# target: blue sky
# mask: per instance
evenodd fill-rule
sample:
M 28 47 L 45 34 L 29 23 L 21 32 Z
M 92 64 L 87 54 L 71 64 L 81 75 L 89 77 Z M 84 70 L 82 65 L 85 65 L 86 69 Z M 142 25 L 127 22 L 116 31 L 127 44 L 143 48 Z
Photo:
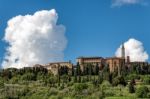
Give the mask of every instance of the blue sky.
M 1 38 L 0 45 L 0 60 L 2 61 L 5 53 L 5 49 L 7 45 L 2 39 L 4 36 L 5 29 L 7 25 L 8 20 L 15 16 L 20 15 L 32 14 L 39 10 L 44 10 L 56 9 L 59 16 L 58 24 L 63 24 L 66 28 L 66 34 L 68 42 L 67 47 L 65 50 L 65 61 L 70 60 L 75 61 L 75 58 L 79 56 L 104 56 L 102 57 L 114 56 L 115 53 L 120 44 L 126 41 L 130 38 L 134 38 L 140 41 L 144 44 L 144 48 L 150 55 L 150 48 L 149 44 L 150 40 L 150 9 L 149 0 L 145 0 L 146 4 L 138 3 L 132 4 L 128 3 L 124 5 L 124 4 L 117 6 L 112 7 L 112 0 L 0 0 L 0 40 Z

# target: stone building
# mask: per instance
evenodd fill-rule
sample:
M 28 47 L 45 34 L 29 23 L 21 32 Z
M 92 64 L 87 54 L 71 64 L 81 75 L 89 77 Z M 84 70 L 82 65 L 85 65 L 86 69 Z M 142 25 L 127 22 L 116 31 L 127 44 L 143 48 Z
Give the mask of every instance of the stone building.
M 77 60 L 77 64 L 78 62 L 81 67 L 82 72 L 83 70 L 85 65 L 90 64 L 94 66 L 98 65 L 100 69 L 101 68 L 102 68 L 105 63 L 105 62 L 104 58 L 100 57 L 78 57 Z
M 121 57 L 110 57 L 105 59 L 106 64 L 109 66 L 109 69 L 111 73 L 117 70 L 120 76 L 121 71 L 123 67 L 123 65 L 124 67 L 126 63 L 125 60 L 126 62 L 125 57 L 125 49 L 124 44 L 122 44 L 121 53 Z M 129 61 L 129 60 L 128 59 L 128 61 Z
M 130 56 L 127 56 L 126 58 L 125 53 L 125 48 L 123 43 L 120 54 L 122 55 L 119 57 L 110 57 L 103 59 L 105 58 L 99 57 L 78 57 L 77 60 L 76 58 L 77 64 L 78 62 L 81 67 L 81 71 L 84 71 L 85 68 L 83 68 L 89 64 L 92 64 L 90 65 L 94 66 L 98 65 L 101 71 L 101 68 L 102 70 L 104 66 L 108 65 L 109 67 L 109 71 L 112 73 L 116 71 L 118 71 L 119 76 L 121 73 L 121 69 L 122 71 L 124 66 L 125 66 L 129 68 L 130 68 L 130 66 L 136 65 L 143 66 L 147 66 L 149 65 L 148 62 L 130 62 Z M 73 64 L 69 61 L 70 62 L 56 62 L 50 63 L 43 65 L 36 65 L 39 66 L 43 66 L 49 70 L 49 71 L 55 75 L 59 74 L 58 73 L 58 68 L 62 67 L 67 66 L 69 70 L 69 72 L 71 72 L 73 68 Z
M 73 65 L 70 61 L 68 62 L 56 62 L 45 64 L 44 67 L 46 68 L 55 75 L 59 74 L 58 73 L 58 68 L 65 66 L 67 66 L 69 70 L 70 73 L 73 67 Z
M 120 58 L 118 57 L 109 57 L 111 58 L 106 58 L 105 61 L 106 63 L 109 67 L 109 69 L 111 73 L 115 71 L 115 70 L 119 70 L 119 73 L 124 65 L 125 67 L 125 59 L 121 57 Z

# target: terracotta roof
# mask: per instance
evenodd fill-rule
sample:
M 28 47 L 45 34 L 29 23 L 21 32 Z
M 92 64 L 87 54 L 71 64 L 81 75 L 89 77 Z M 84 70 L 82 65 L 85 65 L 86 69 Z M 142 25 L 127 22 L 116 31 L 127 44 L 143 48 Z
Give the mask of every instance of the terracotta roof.
M 129 62 L 132 63 L 144 63 L 148 64 L 148 62 L 136 61 L 134 62 Z
M 107 57 L 104 59 L 123 59 L 125 58 L 119 57 Z
M 87 59 L 94 58 L 98 58 L 102 59 L 104 57 L 93 56 L 89 57 L 85 57 L 81 56 L 76 59 L 79 59 L 83 58 Z
M 66 63 L 71 63 L 72 65 L 71 61 L 66 61 L 68 62 L 51 62 L 47 64 L 55 64 Z

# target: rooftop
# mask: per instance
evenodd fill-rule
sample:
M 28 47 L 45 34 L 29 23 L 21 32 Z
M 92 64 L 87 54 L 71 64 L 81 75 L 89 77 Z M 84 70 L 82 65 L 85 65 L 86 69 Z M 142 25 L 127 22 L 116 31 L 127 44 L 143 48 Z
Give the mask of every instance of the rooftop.
M 101 59 L 104 57 L 93 56 L 89 57 L 85 57 L 81 56 L 76 59 L 84 59 L 82 58 L 87 59 L 93 58 L 97 59 L 100 58 Z
M 125 58 L 119 57 L 107 57 L 104 59 L 123 59 Z

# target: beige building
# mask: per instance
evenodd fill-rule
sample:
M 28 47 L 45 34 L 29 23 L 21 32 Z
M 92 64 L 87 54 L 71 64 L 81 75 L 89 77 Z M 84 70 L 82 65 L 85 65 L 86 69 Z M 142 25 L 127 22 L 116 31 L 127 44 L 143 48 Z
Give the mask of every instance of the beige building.
M 104 58 L 100 57 L 81 57 L 77 58 L 77 64 L 78 62 L 81 67 L 82 72 L 84 67 L 84 66 L 88 64 L 93 64 L 91 65 L 96 66 L 98 63 L 98 65 L 101 69 L 102 67 L 105 63 L 105 62 Z
M 71 62 L 52 62 L 54 63 L 49 63 L 44 65 L 45 69 L 46 68 L 55 75 L 59 74 L 58 73 L 58 68 L 65 66 L 67 66 L 69 70 L 69 73 L 72 69 L 73 65 Z
M 101 68 L 102 70 L 104 66 L 107 65 L 109 66 L 109 69 L 111 73 L 115 71 L 118 71 L 118 74 L 121 74 L 121 70 L 123 69 L 123 66 L 127 66 L 129 67 L 133 65 L 147 66 L 149 65 L 148 62 L 130 62 L 130 58 L 128 55 L 126 58 L 125 53 L 125 48 L 123 43 L 120 54 L 122 55 L 119 57 L 113 57 L 105 58 L 105 59 L 101 57 L 78 57 L 76 61 L 78 62 L 81 67 L 82 72 L 84 70 L 84 66 L 87 66 L 87 64 L 90 64 L 94 66 L 98 65 L 101 71 Z M 35 65 L 38 66 L 44 66 L 46 68 L 55 75 L 59 74 L 58 73 L 58 68 L 65 66 L 67 66 L 69 70 L 69 72 L 72 70 L 73 66 L 74 65 L 70 62 L 52 62 L 54 63 L 50 63 L 45 65 Z
M 125 54 L 125 48 L 123 43 L 122 45 L 121 51 L 120 54 L 121 52 L 121 57 L 110 57 L 105 59 L 106 64 L 109 66 L 109 69 L 111 73 L 117 70 L 119 74 L 121 72 L 123 65 L 124 67 L 126 63 Z M 130 61 L 128 56 L 127 58 L 127 62 L 129 62 Z
M 114 72 L 114 71 L 119 69 L 120 71 L 122 67 L 125 66 L 125 59 L 124 58 L 114 57 L 109 57 L 111 58 L 107 58 L 105 59 L 106 63 L 109 67 L 110 72 Z

